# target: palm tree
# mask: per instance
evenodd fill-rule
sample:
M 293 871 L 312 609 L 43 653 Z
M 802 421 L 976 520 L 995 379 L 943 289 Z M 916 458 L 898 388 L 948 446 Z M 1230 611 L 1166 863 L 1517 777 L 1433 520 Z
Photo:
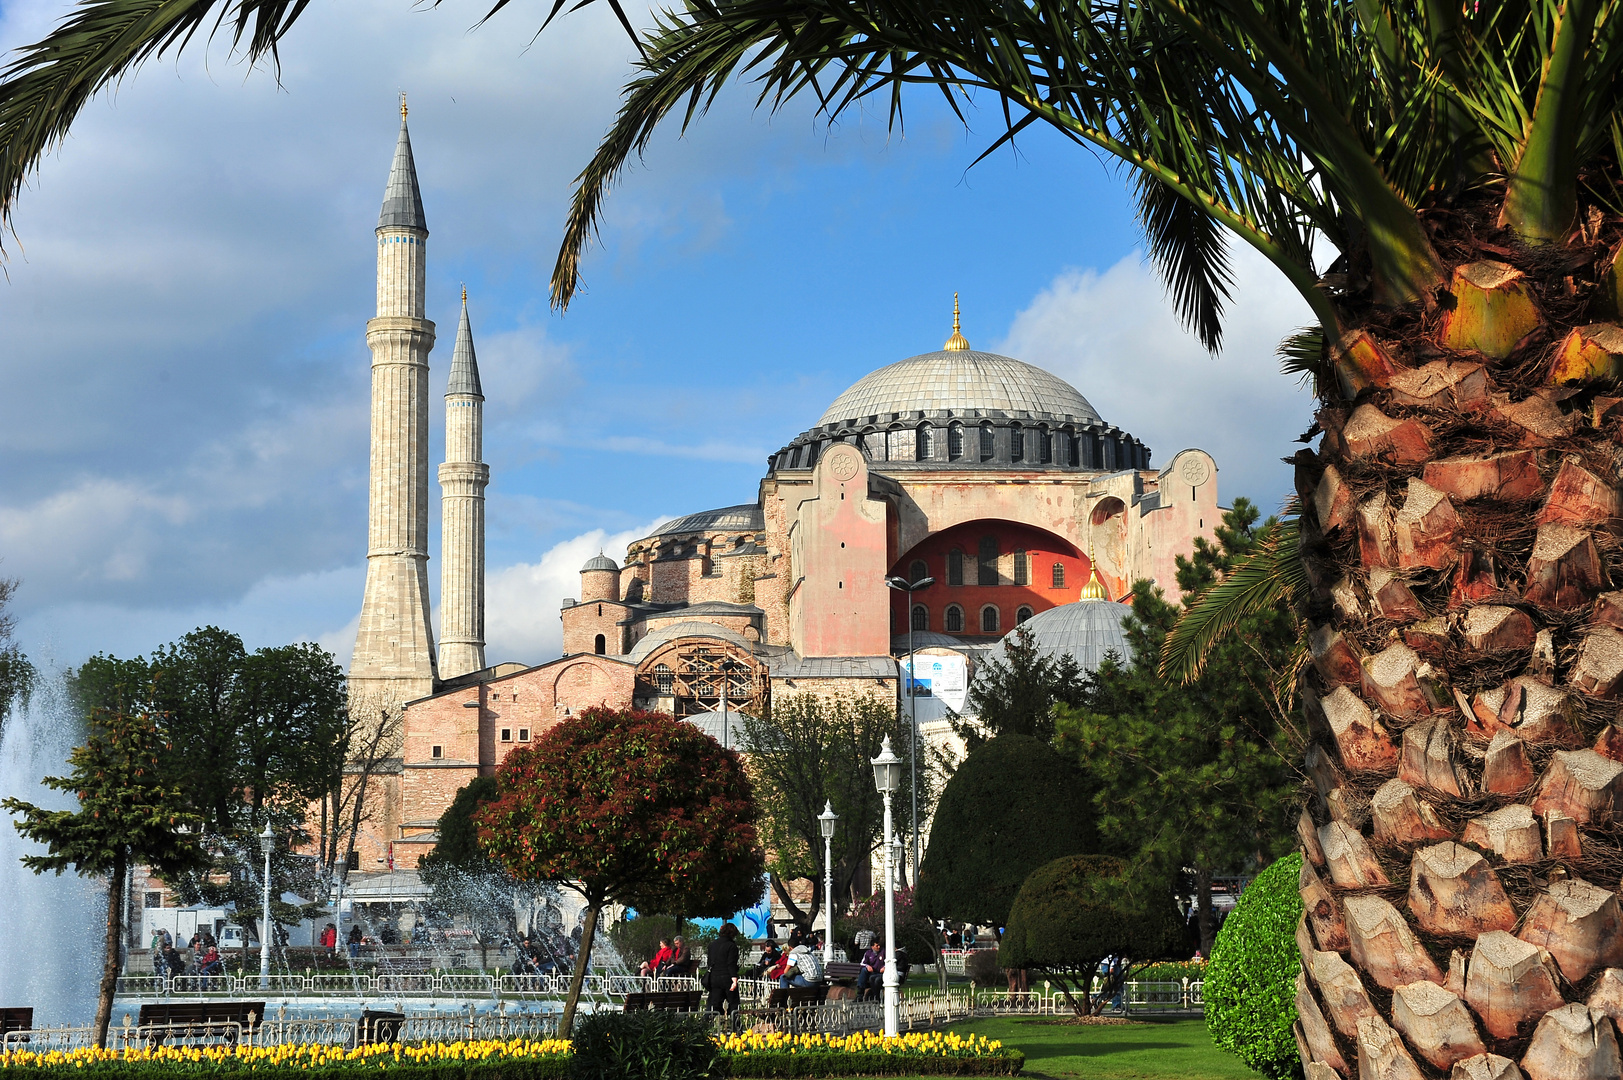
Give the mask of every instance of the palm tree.
M 1229 293 L 1228 242 L 1251 244 L 1305 297 L 1317 321 L 1281 346 L 1285 369 L 1311 379 L 1321 406 L 1295 467 L 1302 516 L 1225 594 L 1242 600 L 1294 595 L 1310 631 L 1299 690 L 1315 741 L 1304 763 L 1312 782 L 1299 830 L 1306 857 L 1298 1036 L 1310 1076 L 1420 1077 L 1462 1065 L 1466 1076 L 1595 1076 L 1620 1074 L 1614 1020 L 1623 1015 L 1623 914 L 1612 886 L 1623 866 L 1623 729 L 1613 724 L 1623 680 L 1623 551 L 1618 492 L 1623 330 L 1612 323 L 1623 305 L 1618 68 L 1623 59 L 1619 0 L 1392 0 L 687 0 L 642 37 L 643 61 L 598 152 L 582 173 L 552 284 L 555 304 L 569 303 L 608 188 L 671 112 L 692 123 L 730 80 L 752 80 L 767 108 L 811 92 L 830 119 L 868 99 L 884 100 L 895 123 L 911 83 L 940 90 L 954 109 L 990 103 L 1004 123 L 989 152 L 1039 122 L 1122 162 L 1135 185 L 1149 251 L 1186 323 L 1215 350 Z M 0 193 L 7 214 L 27 172 L 97 88 L 209 25 L 227 30 L 250 58 L 270 55 L 305 0 L 86 0 L 54 35 L 22 54 L 0 79 Z M 1224 618 L 1209 618 L 1183 640 L 1220 631 Z M 1192 670 L 1199 641 L 1171 659 Z

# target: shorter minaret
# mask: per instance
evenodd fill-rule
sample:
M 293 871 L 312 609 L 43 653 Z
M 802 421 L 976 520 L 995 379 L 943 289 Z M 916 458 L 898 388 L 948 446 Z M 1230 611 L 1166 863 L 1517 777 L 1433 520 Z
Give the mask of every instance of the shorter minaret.
M 442 680 L 484 669 L 485 583 L 485 490 L 489 480 L 489 467 L 482 462 L 482 395 L 464 288 L 460 322 L 454 348 L 446 394 L 446 460 L 438 469 L 442 491 L 442 535 L 441 630 L 438 668 Z

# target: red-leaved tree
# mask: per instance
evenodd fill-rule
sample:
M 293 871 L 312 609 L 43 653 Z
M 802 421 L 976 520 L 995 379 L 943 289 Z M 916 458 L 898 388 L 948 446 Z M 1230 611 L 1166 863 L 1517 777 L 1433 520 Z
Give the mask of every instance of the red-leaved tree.
M 570 1032 L 602 906 L 611 901 L 646 912 L 674 911 L 693 916 L 729 916 L 758 898 L 765 860 L 757 838 L 755 800 L 739 756 L 693 726 L 662 714 L 633 710 L 589 709 L 551 729 L 531 746 L 510 752 L 496 774 L 499 796 L 476 815 L 480 845 L 519 880 L 552 881 L 581 893 L 586 903 L 580 946 L 559 1029 L 561 1038 Z

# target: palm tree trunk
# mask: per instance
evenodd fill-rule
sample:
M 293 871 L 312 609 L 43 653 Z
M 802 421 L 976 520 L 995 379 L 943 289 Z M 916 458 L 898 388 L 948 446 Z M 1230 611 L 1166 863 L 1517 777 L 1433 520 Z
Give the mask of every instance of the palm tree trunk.
M 585 975 L 589 972 L 590 955 L 602 901 L 589 898 L 583 917 L 580 946 L 568 993 L 563 1008 L 559 1023 L 558 1038 L 570 1038 L 577 1005 L 582 989 Z
M 122 908 L 127 878 L 127 857 L 121 850 L 116 857 L 109 879 L 106 923 L 104 941 L 104 961 L 95 1020 L 95 1037 L 97 1047 L 105 1047 L 120 969 L 122 925 Z
M 1623 329 L 1597 325 L 1616 220 L 1569 239 L 1562 251 L 1528 248 L 1492 228 L 1497 206 L 1454 209 L 1474 223 L 1438 243 L 1467 261 L 1454 267 L 1444 311 L 1349 310 L 1346 326 L 1366 321 L 1355 347 L 1331 353 L 1344 395 L 1321 410 L 1322 449 L 1296 455 L 1309 602 L 1311 668 L 1302 681 L 1311 787 L 1299 830 L 1304 857 L 1297 1037 L 1310 1080 L 1447 1075 L 1457 1062 L 1479 1058 L 1458 1075 L 1531 1077 L 1620 1075 L 1612 1017 L 1623 1016 L 1623 917 L 1618 898 L 1619 819 L 1623 817 L 1623 591 L 1623 500 L 1618 489 Z

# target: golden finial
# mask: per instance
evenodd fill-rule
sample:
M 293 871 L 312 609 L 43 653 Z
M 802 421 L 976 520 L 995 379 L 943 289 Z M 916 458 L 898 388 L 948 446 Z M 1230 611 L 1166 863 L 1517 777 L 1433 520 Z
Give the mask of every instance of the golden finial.
M 1092 534 L 1090 529 L 1088 558 L 1090 566 L 1090 577 L 1080 590 L 1079 601 L 1086 600 L 1099 600 L 1108 601 L 1110 598 L 1104 585 L 1097 574 L 1097 568 L 1095 559 Z
M 461 297 L 464 308 L 467 302 L 467 291 L 465 283 L 463 283 L 461 289 Z
M 408 112 L 406 93 L 403 90 L 400 94 L 400 111 L 403 121 L 407 118 Z
M 969 351 L 970 345 L 960 332 L 960 317 L 958 293 L 954 292 L 953 333 L 943 347 L 945 351 Z

